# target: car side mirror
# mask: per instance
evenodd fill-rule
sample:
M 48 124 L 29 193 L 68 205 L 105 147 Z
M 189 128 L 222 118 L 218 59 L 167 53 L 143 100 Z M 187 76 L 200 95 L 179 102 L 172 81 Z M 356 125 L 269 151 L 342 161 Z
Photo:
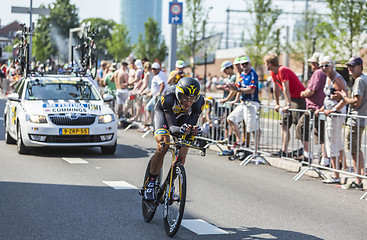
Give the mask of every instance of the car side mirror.
M 104 102 L 110 102 L 115 98 L 110 94 L 104 94 L 103 97 Z
M 12 93 L 7 96 L 8 100 L 15 101 L 20 101 L 19 96 L 19 94 L 17 93 Z

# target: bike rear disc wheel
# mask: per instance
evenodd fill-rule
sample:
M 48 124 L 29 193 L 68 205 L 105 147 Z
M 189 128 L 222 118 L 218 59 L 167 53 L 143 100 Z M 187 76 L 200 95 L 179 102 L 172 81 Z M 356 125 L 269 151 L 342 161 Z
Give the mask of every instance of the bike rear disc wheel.
M 142 201 L 142 209 L 143 217 L 146 222 L 150 222 L 153 218 L 155 214 L 157 206 L 157 204 L 152 202 L 146 202 L 143 196 Z M 151 161 L 149 161 L 146 171 L 144 179 L 143 188 L 143 195 L 146 184 L 148 184 L 148 180 L 149 176 L 150 168 Z
M 173 185 L 169 191 L 169 184 L 167 184 L 165 196 L 164 217 L 164 223 L 165 229 L 167 236 L 172 237 L 176 234 L 180 226 L 183 217 L 186 197 L 186 175 L 185 170 L 183 165 L 178 164 L 175 168 L 174 178 L 172 182 Z M 172 193 L 169 199 L 168 195 L 168 191 L 174 192 Z

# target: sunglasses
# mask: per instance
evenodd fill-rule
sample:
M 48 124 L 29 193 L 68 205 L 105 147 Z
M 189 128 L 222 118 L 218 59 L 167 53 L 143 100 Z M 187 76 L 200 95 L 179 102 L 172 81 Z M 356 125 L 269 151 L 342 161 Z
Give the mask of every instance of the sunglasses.
M 248 65 L 250 63 L 248 62 L 244 63 L 241 64 L 245 65 Z
M 187 102 L 191 102 L 191 103 L 195 102 L 196 97 L 191 97 L 183 96 L 182 98 L 181 96 L 181 101 L 185 103 Z
M 325 67 L 326 68 L 330 66 L 332 64 L 323 64 L 325 65 L 320 65 L 320 69 L 321 68 Z

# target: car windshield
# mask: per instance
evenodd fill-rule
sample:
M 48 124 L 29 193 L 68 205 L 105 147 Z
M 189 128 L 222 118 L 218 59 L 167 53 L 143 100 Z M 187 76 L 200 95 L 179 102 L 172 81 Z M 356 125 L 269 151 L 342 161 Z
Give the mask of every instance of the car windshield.
M 26 100 L 100 100 L 100 98 L 94 87 L 92 87 L 92 84 L 87 82 L 81 81 L 30 81 L 27 86 L 25 97 Z

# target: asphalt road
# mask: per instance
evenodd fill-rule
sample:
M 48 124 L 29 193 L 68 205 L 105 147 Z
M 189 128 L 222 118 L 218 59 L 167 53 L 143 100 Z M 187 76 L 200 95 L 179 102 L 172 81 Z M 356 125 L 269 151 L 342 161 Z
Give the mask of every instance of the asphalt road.
M 103 156 L 99 148 L 37 149 L 30 155 L 17 155 L 16 146 L 4 144 L 3 127 L 0 132 L 0 239 L 156 239 L 165 239 L 163 220 L 163 207 L 159 207 L 155 217 L 151 223 L 144 223 L 141 212 L 141 199 L 136 189 L 115 189 L 107 185 L 108 181 L 121 181 L 137 188 L 141 186 L 146 165 L 156 146 L 151 135 L 143 139 L 136 130 L 124 131 L 120 129 L 118 133 L 118 149 L 114 156 Z M 341 239 L 367 239 L 367 201 L 359 200 L 362 192 L 354 190 L 342 190 L 334 186 L 324 185 L 317 179 L 304 177 L 297 182 L 293 181 L 294 173 L 268 166 L 250 164 L 246 166 L 240 166 L 238 161 L 232 162 L 209 151 L 206 157 L 201 157 L 197 151 L 191 151 L 185 164 L 188 181 L 188 191 L 184 220 L 199 219 L 217 227 L 217 232 L 200 235 L 182 225 L 174 239 L 293 239 Z M 65 160 L 84 160 L 84 163 L 70 163 Z M 4 107 L 1 101 L 0 110 Z

